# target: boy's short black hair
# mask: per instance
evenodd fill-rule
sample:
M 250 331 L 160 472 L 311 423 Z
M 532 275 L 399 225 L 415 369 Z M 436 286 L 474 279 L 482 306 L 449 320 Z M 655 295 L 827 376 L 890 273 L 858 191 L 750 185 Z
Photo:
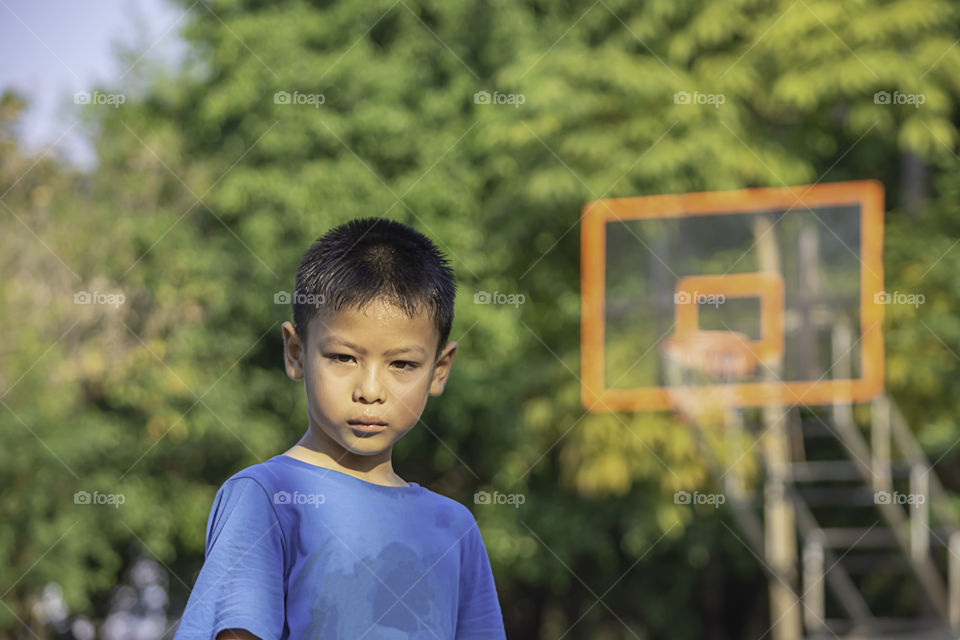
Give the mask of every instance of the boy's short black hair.
M 332 229 L 316 240 L 303 256 L 296 274 L 295 294 L 292 301 L 295 328 L 300 339 L 306 344 L 309 323 L 314 317 L 338 312 L 345 308 L 358 309 L 375 299 L 382 298 L 394 304 L 411 317 L 424 309 L 431 315 L 439 335 L 437 358 L 450 333 L 456 289 L 455 276 L 445 257 L 428 238 L 405 224 L 384 218 L 369 217 L 350 221 Z

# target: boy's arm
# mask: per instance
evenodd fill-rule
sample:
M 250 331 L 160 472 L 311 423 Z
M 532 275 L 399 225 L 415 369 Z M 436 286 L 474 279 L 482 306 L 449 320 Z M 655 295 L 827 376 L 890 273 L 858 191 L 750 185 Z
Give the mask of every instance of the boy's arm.
M 477 523 L 471 518 L 471 529 L 465 537 L 462 555 L 456 640 L 505 640 L 505 631 L 492 571 L 487 554 Z
M 207 549 L 203 566 L 193 587 L 174 640 L 206 640 L 227 632 L 226 638 L 256 638 L 260 640 L 280 640 L 285 626 L 285 591 L 284 586 L 285 548 L 282 529 L 273 502 L 259 482 L 251 478 L 230 479 L 219 491 L 212 508 L 207 531 Z

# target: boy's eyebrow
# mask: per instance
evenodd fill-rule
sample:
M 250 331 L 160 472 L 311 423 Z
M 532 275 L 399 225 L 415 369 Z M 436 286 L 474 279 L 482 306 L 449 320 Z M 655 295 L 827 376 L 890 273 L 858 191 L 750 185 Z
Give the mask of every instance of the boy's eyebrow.
M 396 348 L 388 350 L 383 353 L 384 356 L 390 356 L 412 351 L 419 351 L 422 355 L 426 355 L 426 351 L 419 345 L 411 345 L 409 346 Z M 364 349 L 340 338 L 336 336 L 331 336 L 327 339 L 330 341 L 335 342 L 354 350 L 362 354 L 367 353 Z

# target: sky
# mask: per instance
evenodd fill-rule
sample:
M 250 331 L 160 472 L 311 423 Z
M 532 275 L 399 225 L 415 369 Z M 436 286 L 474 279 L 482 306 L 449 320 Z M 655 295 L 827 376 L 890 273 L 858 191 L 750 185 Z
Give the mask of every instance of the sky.
M 0 0 L 0 93 L 11 88 L 26 98 L 29 105 L 20 129 L 20 137 L 27 149 L 38 152 L 57 150 L 67 161 L 89 168 L 95 160 L 93 150 L 76 117 L 79 110 L 74 95 L 105 86 L 115 87 L 132 78 L 136 69 L 118 59 L 117 43 L 132 48 L 144 57 L 133 66 L 137 67 L 148 62 L 173 65 L 184 55 L 185 47 L 178 34 L 186 23 L 183 6 L 174 4 L 172 0 Z

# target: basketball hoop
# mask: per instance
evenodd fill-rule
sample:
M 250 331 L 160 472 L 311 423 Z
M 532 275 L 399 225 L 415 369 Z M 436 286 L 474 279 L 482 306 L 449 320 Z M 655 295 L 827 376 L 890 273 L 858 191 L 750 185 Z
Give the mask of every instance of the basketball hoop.
M 666 368 L 668 394 L 672 403 L 687 420 L 703 424 L 723 420 L 726 410 L 737 404 L 737 395 L 727 386 L 752 375 L 758 362 L 758 357 L 751 349 L 748 336 L 740 332 L 724 331 L 694 330 L 666 338 L 662 351 Z

